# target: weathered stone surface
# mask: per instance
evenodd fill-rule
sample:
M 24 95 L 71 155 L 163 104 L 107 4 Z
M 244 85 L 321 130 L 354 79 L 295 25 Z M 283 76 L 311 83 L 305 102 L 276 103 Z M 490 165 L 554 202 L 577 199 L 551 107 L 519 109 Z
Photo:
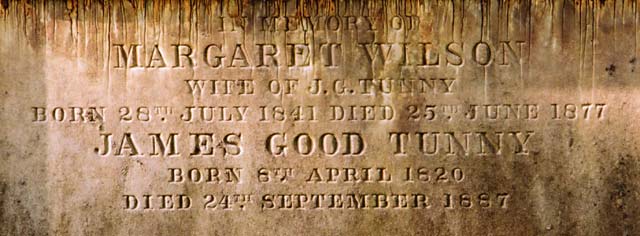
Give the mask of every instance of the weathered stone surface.
M 0 11 L 0 151 L 0 235 L 333 235 L 337 234 L 412 235 L 630 235 L 639 234 L 638 168 L 640 61 L 639 12 L 637 1 L 197 1 L 2 1 Z

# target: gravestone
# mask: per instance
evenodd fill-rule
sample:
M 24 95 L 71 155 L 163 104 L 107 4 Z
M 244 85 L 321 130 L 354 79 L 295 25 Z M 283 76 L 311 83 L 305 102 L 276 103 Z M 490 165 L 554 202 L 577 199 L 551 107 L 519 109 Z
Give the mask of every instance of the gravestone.
M 630 235 L 639 234 L 640 127 L 636 117 L 640 103 L 640 8 L 636 1 L 487 1 L 342 0 L 256 1 L 245 0 L 103 1 L 35 1 L 2 1 L 0 11 L 0 151 L 0 235 L 528 235 Z

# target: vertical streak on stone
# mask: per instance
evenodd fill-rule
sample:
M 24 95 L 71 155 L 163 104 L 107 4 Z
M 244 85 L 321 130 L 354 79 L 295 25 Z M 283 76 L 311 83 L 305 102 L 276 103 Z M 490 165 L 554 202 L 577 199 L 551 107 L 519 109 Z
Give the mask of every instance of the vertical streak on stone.
M 597 28 L 599 17 L 596 17 L 598 12 L 597 10 L 599 5 L 596 4 L 595 1 L 592 1 L 592 15 L 591 13 L 592 20 L 591 27 L 592 25 L 591 38 L 591 46 L 592 54 L 591 52 L 592 65 L 591 92 L 591 98 L 593 99 L 595 87 L 595 83 L 596 77 L 595 73 L 596 63 L 596 58 L 595 54 L 597 41 L 596 35 L 597 37 Z
M 583 20 L 583 8 L 585 4 L 583 4 L 583 0 L 579 1 L 579 22 L 578 26 L 579 30 L 579 66 L 578 81 L 579 81 L 583 78 L 584 64 L 584 59 L 585 45 L 584 40 L 583 38 L 585 33 L 583 29 L 583 22 L 585 22 L 585 20 Z M 578 89 L 581 87 L 577 85 Z
M 460 23 L 460 38 L 464 38 L 464 33 L 465 23 L 464 25 L 465 18 L 465 14 L 466 10 L 465 5 L 465 0 L 461 0 L 461 11 L 460 18 L 461 16 Z
M 531 52 L 533 51 L 532 30 L 532 21 L 531 23 L 532 17 L 531 15 L 532 11 L 532 1 L 534 0 L 529 0 L 527 4 L 527 12 L 526 16 L 527 18 L 527 40 L 528 44 L 527 57 L 528 61 L 531 62 Z M 529 63 L 526 74 L 525 80 L 529 80 L 531 77 L 530 71 L 531 63 Z M 523 87 L 526 85 L 523 81 Z
M 481 18 L 480 35 L 480 40 L 481 42 L 485 40 L 485 30 L 486 26 L 484 25 L 486 24 L 485 17 L 486 17 L 485 10 L 486 12 L 485 0 L 480 0 L 480 14 Z M 488 102 L 488 84 L 487 77 L 488 77 L 486 68 L 483 67 L 483 102 Z
M 142 8 L 142 14 L 143 32 L 143 45 L 146 45 L 147 43 L 147 2 L 145 1 L 141 1 L 137 4 L 141 4 Z
M 112 85 L 109 63 L 111 63 L 111 51 L 112 53 L 111 46 L 111 29 L 112 17 L 111 4 L 104 1 L 103 8 L 103 14 L 106 14 L 107 17 L 106 21 L 106 25 L 103 26 L 105 39 L 106 44 L 104 46 L 107 58 L 105 64 L 105 70 L 107 73 L 107 94 L 110 98 L 111 93 Z M 105 9 L 106 6 L 106 11 Z

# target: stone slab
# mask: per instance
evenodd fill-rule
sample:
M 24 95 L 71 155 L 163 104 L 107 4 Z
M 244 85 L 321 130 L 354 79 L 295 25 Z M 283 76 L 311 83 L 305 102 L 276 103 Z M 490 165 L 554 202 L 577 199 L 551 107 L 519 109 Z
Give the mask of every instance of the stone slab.
M 640 104 L 640 8 L 636 1 L 398 1 L 314 1 L 184 0 L 162 1 L 1 1 L 0 19 L 0 235 L 536 235 L 639 235 L 640 128 L 635 118 Z

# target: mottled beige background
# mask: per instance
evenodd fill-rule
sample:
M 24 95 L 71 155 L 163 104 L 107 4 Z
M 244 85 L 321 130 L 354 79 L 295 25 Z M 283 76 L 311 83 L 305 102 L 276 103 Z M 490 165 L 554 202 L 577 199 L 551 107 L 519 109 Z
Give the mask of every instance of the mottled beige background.
M 0 3 L 0 189 L 0 235 L 339 235 L 639 235 L 639 202 L 638 125 L 640 86 L 640 7 L 636 1 L 393 1 L 213 1 L 6 1 Z M 441 194 L 509 193 L 508 206 L 485 209 L 479 207 L 446 209 L 434 206 L 430 209 L 378 209 L 262 210 L 260 200 L 264 194 L 287 193 L 393 193 L 420 192 L 434 196 L 434 204 L 442 205 Z M 472 156 L 439 155 L 426 157 L 414 151 L 396 156 L 388 132 L 419 132 L 506 132 L 533 131 L 526 155 L 514 155 L 514 147 L 505 146 L 501 155 Z M 304 88 L 313 79 L 345 79 L 355 90 L 359 78 L 456 78 L 452 93 L 351 95 L 310 95 L 302 90 L 290 95 L 274 95 L 268 92 L 268 80 L 298 79 Z M 368 141 L 364 154 L 357 156 L 290 155 L 275 158 L 265 150 L 265 139 L 274 132 L 322 134 L 326 133 L 359 132 Z M 260 122 L 258 106 L 281 106 L 312 105 L 324 110 L 334 105 L 391 105 L 397 109 L 397 117 L 390 121 L 368 121 Z M 531 120 L 464 120 L 459 114 L 450 120 L 441 118 L 431 121 L 408 121 L 405 106 L 411 104 L 539 104 L 539 118 Z M 186 123 L 176 114 L 165 121 L 119 122 L 119 106 L 174 106 L 177 112 L 186 106 L 245 106 L 252 107 L 247 122 Z M 146 133 L 181 133 L 180 155 L 168 157 L 97 155 L 94 149 L 103 145 L 100 134 L 109 133 L 119 137 L 126 131 L 140 136 L 139 145 L 146 150 L 151 145 Z M 398 50 L 389 54 L 397 63 L 369 62 L 360 43 L 374 42 L 406 43 L 431 42 L 441 50 L 440 67 L 400 66 Z M 326 167 L 385 167 L 397 175 L 391 183 L 305 183 L 308 169 Z M 242 133 L 242 154 L 235 156 L 189 157 L 188 132 Z M 305 67 L 287 67 L 285 43 L 308 43 L 316 46 L 327 41 L 342 44 L 337 67 L 328 69 L 318 60 Z M 223 184 L 168 183 L 168 168 L 188 168 L 227 167 L 242 168 L 241 183 Z M 357 30 L 341 25 L 339 30 L 287 30 L 283 18 L 309 15 L 367 16 L 380 24 L 392 23 L 371 31 L 363 18 L 356 18 Z M 193 96 L 184 80 L 194 79 L 254 79 L 257 92 L 248 96 Z M 146 56 L 157 43 L 166 55 L 168 68 L 113 68 L 118 59 L 116 44 L 146 44 Z M 83 107 L 106 106 L 106 116 L 103 122 L 34 122 L 34 107 Z M 194 198 L 192 209 L 184 210 L 124 210 L 123 195 L 188 194 Z M 460 183 L 405 183 L 398 181 L 405 167 L 434 167 L 463 168 L 466 178 Z M 228 55 L 236 43 L 246 45 L 251 67 L 211 69 L 202 60 L 205 47 L 213 43 L 223 45 Z M 552 104 L 607 104 L 602 118 L 552 119 Z M 243 209 L 221 210 L 203 209 L 202 194 L 253 194 L 255 199 Z M 287 183 L 258 183 L 257 172 L 261 167 L 303 170 Z M 171 44 L 190 44 L 196 58 L 196 67 L 172 68 Z M 256 44 L 267 43 L 279 45 L 279 68 L 258 68 Z M 446 65 L 444 47 L 452 41 L 464 45 L 463 66 Z M 276 32 L 260 30 L 260 11 L 281 9 Z M 486 67 L 473 62 L 473 45 L 485 41 L 492 49 L 492 59 Z M 393 16 L 418 19 L 417 29 L 393 29 Z M 502 54 L 501 41 L 510 42 L 516 54 Z M 237 17 L 245 17 L 246 29 L 232 29 Z

